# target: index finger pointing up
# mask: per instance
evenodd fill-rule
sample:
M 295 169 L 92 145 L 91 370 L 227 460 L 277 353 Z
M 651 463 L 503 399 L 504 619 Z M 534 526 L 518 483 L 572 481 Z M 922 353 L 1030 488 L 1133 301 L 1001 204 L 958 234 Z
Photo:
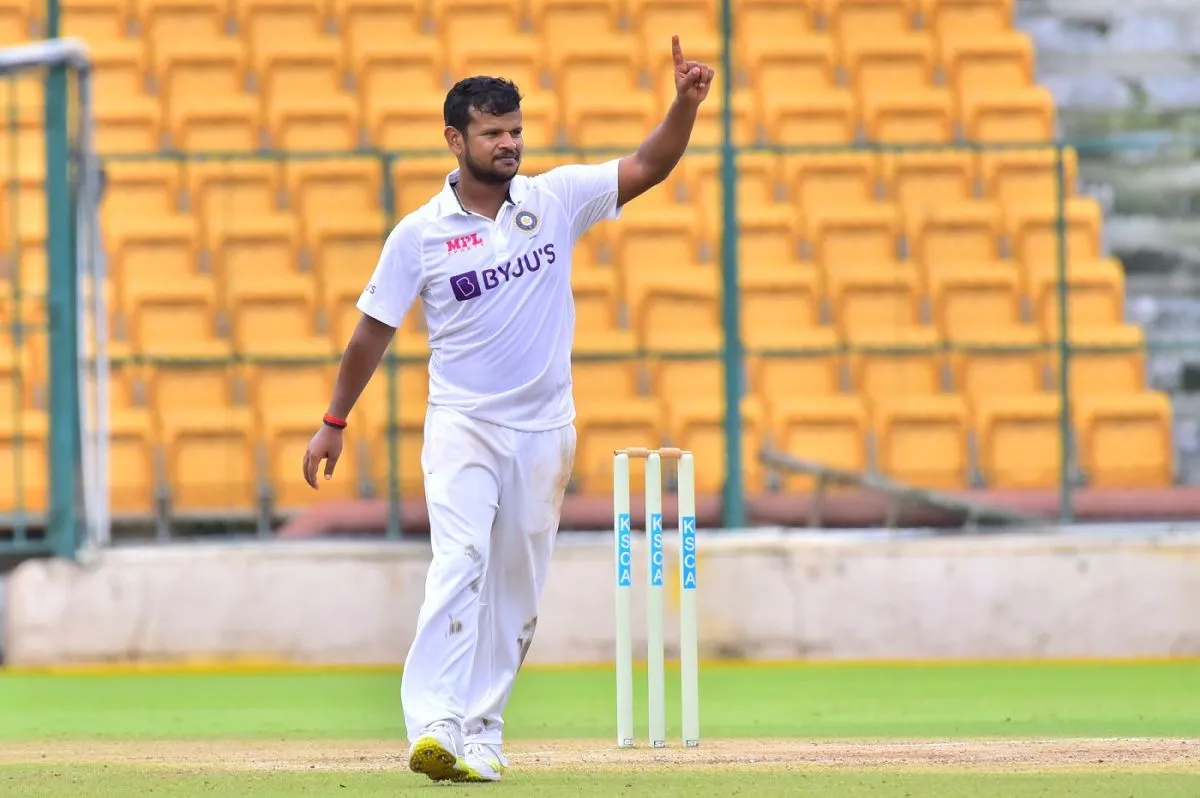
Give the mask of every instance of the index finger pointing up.
M 672 40 L 672 50 L 674 63 L 677 68 L 684 64 L 684 58 L 682 52 L 678 35 L 673 35 Z

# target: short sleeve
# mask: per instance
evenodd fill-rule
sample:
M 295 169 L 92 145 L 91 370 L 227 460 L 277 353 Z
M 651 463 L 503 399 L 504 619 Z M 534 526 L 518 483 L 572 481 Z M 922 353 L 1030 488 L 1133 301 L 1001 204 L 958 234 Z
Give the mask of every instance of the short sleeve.
M 417 225 L 407 219 L 402 221 L 391 231 L 384 244 L 375 269 L 357 304 L 359 311 L 393 328 L 399 327 L 405 315 L 422 288 L 421 245 Z
M 572 235 L 577 239 L 602 220 L 611 220 L 619 217 L 621 210 L 617 207 L 619 158 L 600 164 L 574 164 L 557 167 L 541 175 L 549 189 L 562 201 L 571 220 Z

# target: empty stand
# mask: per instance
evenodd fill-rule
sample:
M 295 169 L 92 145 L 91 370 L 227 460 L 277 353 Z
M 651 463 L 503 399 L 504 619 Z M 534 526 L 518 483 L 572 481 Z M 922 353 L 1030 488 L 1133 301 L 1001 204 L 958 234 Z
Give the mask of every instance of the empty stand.
M 847 89 L 834 89 L 827 91 L 798 91 L 769 96 L 759 93 L 759 102 L 768 141 L 779 144 L 798 145 L 843 145 L 853 143 L 856 133 L 856 116 L 854 98 Z
M 965 40 L 983 34 L 997 33 L 1010 29 L 1013 15 L 1013 0 L 917 0 L 916 4 L 925 27 L 931 30 L 942 40 Z
M 945 490 L 960 490 L 968 485 L 969 459 L 967 439 L 969 424 L 966 404 L 957 396 L 908 397 L 908 398 L 878 402 L 873 417 L 876 468 L 882 474 L 907 484 L 925 488 Z
M 1055 200 L 1060 190 L 1065 198 L 1076 194 L 1078 178 L 1078 155 L 1074 149 L 1062 147 L 1061 151 L 1052 149 L 1028 149 L 986 150 L 979 155 L 981 179 L 987 197 L 1000 201 L 1004 207 L 1043 203 Z
M 750 348 L 787 348 L 806 339 L 810 332 L 820 321 L 820 292 L 816 274 L 811 269 L 795 268 L 743 268 L 740 277 L 740 293 L 742 332 L 743 343 Z
M 890 329 L 883 327 L 860 330 L 855 337 L 849 359 L 852 387 L 869 402 L 900 397 L 933 395 L 942 392 L 944 383 L 943 374 L 943 360 L 940 343 L 935 329 L 919 326 L 905 326 Z
M 962 120 L 966 136 L 974 140 L 992 142 L 1004 141 L 1035 142 L 1052 139 L 1055 134 L 1055 114 L 1053 97 L 1045 87 L 1033 86 L 1022 90 L 991 91 L 966 94 L 958 97 L 959 116 Z
M 1042 341 L 1037 329 L 1031 326 L 1012 325 L 994 328 L 953 329 L 949 355 L 953 385 L 958 393 L 964 396 L 973 408 L 997 396 L 1010 396 L 1017 397 L 1043 393 L 1048 389 L 1047 376 L 1047 356 L 1042 347 Z
M 927 216 L 931 210 L 956 207 L 960 203 L 970 200 L 976 195 L 975 154 L 965 150 L 942 150 L 938 151 L 915 151 L 887 154 L 881 158 L 881 173 L 888 197 L 899 203 L 906 217 Z
M 879 158 L 873 153 L 829 153 L 824 154 L 785 155 L 782 159 L 783 178 L 795 206 L 813 216 L 821 207 L 851 205 L 862 206 L 878 199 L 879 177 Z
M 848 204 L 807 206 L 804 215 L 805 235 L 813 260 L 826 275 L 845 269 L 886 266 L 898 262 L 897 238 L 899 225 L 895 207 L 886 203 Z
M 695 490 L 701 494 L 719 494 L 725 486 L 725 460 L 726 454 L 725 413 L 721 402 L 701 404 L 669 404 L 667 424 L 668 436 L 672 444 L 693 452 L 695 461 Z M 757 493 L 764 489 L 764 472 L 758 458 L 765 430 L 762 413 L 758 406 L 751 403 L 744 403 L 741 409 L 743 485 L 748 492 Z
M 1167 486 L 1173 482 L 1172 415 L 1169 399 L 1164 393 L 1147 391 L 1135 394 L 1110 394 L 1084 395 L 1076 398 L 1074 419 L 1079 435 L 1079 460 L 1082 471 L 1090 484 L 1102 488 L 1126 488 Z
M 1034 59 L 1032 42 L 1027 34 L 1017 31 L 984 32 L 966 36 L 944 36 L 939 39 L 939 59 L 949 84 L 960 97 L 1007 88 L 1024 89 L 1034 85 Z
M 1144 333 L 1140 327 L 1130 324 L 1113 324 L 1072 329 L 1068 340 L 1070 349 L 1068 367 L 1069 387 L 1072 397 L 1092 397 L 1104 395 L 1132 395 L 1142 393 L 1146 387 L 1146 358 Z M 1057 390 L 1060 383 L 1061 339 L 1056 334 L 1048 341 L 1051 357 L 1052 379 Z
M 1061 402 L 1056 395 L 1000 396 L 983 397 L 976 403 L 973 418 L 977 435 L 979 472 L 985 485 L 991 488 L 1049 488 L 1059 484 L 1063 440 L 1061 420 Z
M 1119 262 L 1112 259 L 1071 262 L 1065 273 L 1067 288 L 1066 301 L 1069 326 L 1073 329 L 1095 326 L 1110 326 L 1123 320 L 1124 272 Z M 1050 262 L 1029 271 L 1026 277 L 1034 317 L 1046 335 L 1057 335 L 1059 330 L 1060 284 L 1060 270 Z
M 773 403 L 770 423 L 773 446 L 798 458 L 817 462 L 830 467 L 861 471 L 866 470 L 869 462 L 866 439 L 868 416 L 862 400 L 856 396 L 827 396 L 782 400 Z M 814 484 L 813 477 L 792 474 L 783 478 L 781 488 L 786 491 L 812 490 Z
M 1021 293 L 1018 278 L 1013 268 L 998 264 L 982 267 L 955 264 L 947 268 L 934 271 L 929 278 L 929 293 L 933 304 L 935 325 L 941 334 L 948 339 L 977 331 L 1013 326 L 1021 322 Z
M 860 99 L 887 93 L 897 93 L 921 90 L 933 86 L 935 58 L 933 40 L 923 32 L 913 32 L 890 36 L 872 36 L 851 39 L 842 45 L 843 65 L 851 77 L 852 87 Z
M 768 355 L 750 354 L 747 359 L 750 389 L 758 401 L 773 412 L 777 403 L 784 407 L 792 399 L 826 396 L 840 393 L 842 388 L 844 364 L 836 334 L 831 328 L 817 327 L 791 337 L 788 341 L 786 354 Z
M 891 330 L 910 327 L 919 323 L 919 287 L 916 273 L 910 269 L 891 265 L 873 266 L 863 264 L 830 270 L 826 278 L 833 309 L 833 317 L 838 330 L 852 342 L 861 333 L 877 329 Z
M 946 89 L 931 87 L 886 91 L 865 97 L 861 104 L 861 119 L 867 138 L 880 142 L 925 144 L 952 141 L 954 134 L 954 114 L 952 96 Z

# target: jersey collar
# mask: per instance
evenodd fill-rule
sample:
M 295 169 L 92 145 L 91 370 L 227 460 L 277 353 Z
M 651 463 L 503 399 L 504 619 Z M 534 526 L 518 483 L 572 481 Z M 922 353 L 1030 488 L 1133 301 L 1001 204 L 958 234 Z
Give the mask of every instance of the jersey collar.
M 440 216 L 469 215 L 468 211 L 463 207 L 459 198 L 453 187 L 457 183 L 460 173 L 460 169 L 455 169 L 447 174 L 442 190 L 438 196 L 438 208 Z M 524 201 L 527 193 L 526 178 L 518 174 L 510 181 L 508 194 L 505 201 L 514 206 Z

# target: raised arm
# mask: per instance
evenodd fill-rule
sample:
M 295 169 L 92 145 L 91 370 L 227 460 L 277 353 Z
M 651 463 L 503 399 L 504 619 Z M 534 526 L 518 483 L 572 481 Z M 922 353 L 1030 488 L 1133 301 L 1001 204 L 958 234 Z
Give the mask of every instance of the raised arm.
M 667 178 L 680 160 L 686 150 L 696 119 L 698 108 L 708 95 L 715 73 L 712 68 L 699 62 L 686 60 L 683 55 L 678 35 L 672 37 L 673 67 L 677 94 L 663 121 L 655 128 L 635 153 L 622 159 L 619 164 L 617 206 L 621 207 Z

